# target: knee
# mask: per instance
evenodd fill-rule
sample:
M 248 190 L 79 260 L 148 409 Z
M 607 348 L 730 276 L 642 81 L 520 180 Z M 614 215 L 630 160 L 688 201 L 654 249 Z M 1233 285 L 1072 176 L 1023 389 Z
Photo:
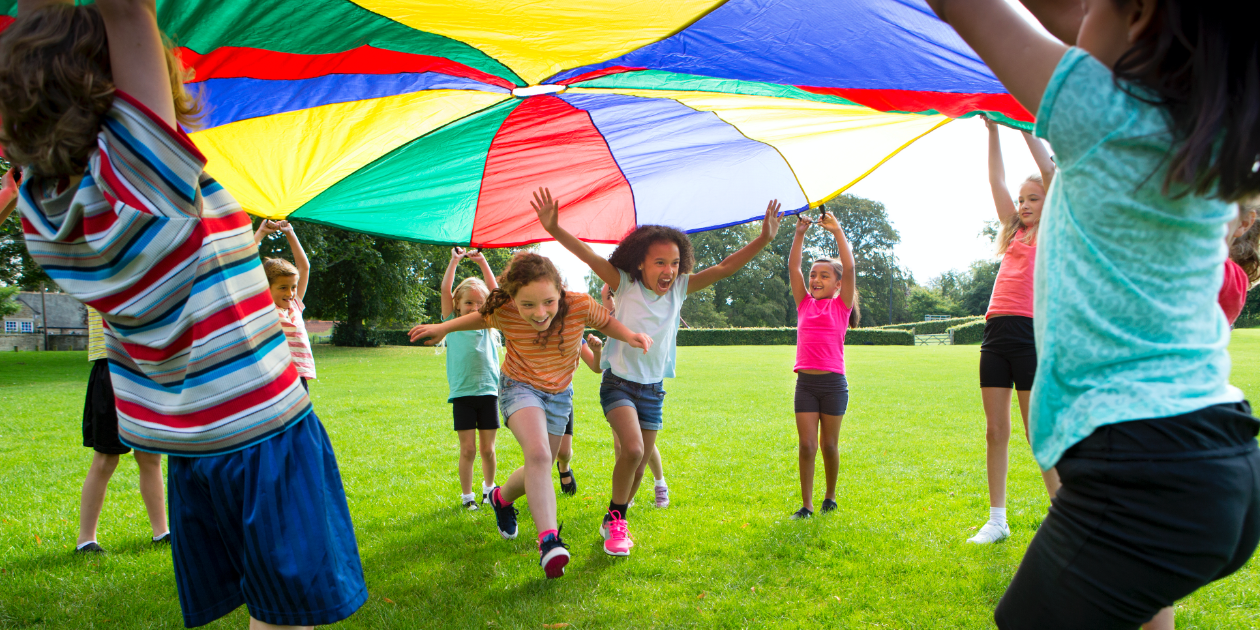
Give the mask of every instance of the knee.
M 152 469 L 160 469 L 161 461 L 161 455 L 156 453 L 150 453 L 138 451 L 133 451 L 138 467 L 143 470 Z
M 552 461 L 552 456 L 549 449 L 545 446 L 527 449 L 523 454 L 526 467 L 550 468 Z
M 833 458 L 838 457 L 839 453 L 838 444 L 826 444 L 822 446 L 823 456 L 826 457 Z
M 95 453 L 91 466 L 91 470 L 96 473 L 106 475 L 112 475 L 119 463 L 119 456 L 110 454 Z
M 488 444 L 483 441 L 479 448 L 479 452 L 482 458 L 486 460 L 493 460 L 496 456 L 494 444 Z
M 1011 432 L 1009 426 L 1003 427 L 1001 424 L 989 423 L 986 429 L 986 441 L 990 446 L 1003 445 L 1009 442 Z
M 618 455 L 618 458 L 638 465 L 643 459 L 644 453 L 644 448 L 642 442 L 634 444 L 623 444 Z
M 571 448 L 560 448 L 557 453 L 557 460 L 563 463 L 571 461 L 573 452 Z
M 469 444 L 461 444 L 460 451 L 460 459 L 468 461 L 476 458 L 477 450 L 476 446 Z
M 817 453 L 819 445 L 816 440 L 803 439 L 799 441 L 798 448 L 798 452 L 803 455 L 813 456 Z

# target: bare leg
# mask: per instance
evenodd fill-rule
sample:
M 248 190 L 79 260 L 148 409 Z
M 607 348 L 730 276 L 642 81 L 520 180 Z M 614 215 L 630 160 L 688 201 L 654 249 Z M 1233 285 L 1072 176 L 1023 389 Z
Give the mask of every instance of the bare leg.
M 991 507 L 1005 508 L 1006 502 L 1006 485 L 1008 469 L 1008 455 L 1011 424 L 1010 414 L 1011 394 L 1013 390 L 1008 388 L 982 387 L 981 392 L 986 421 L 986 462 L 990 502 Z
M 1142 626 L 1142 630 L 1174 630 L 1175 626 L 1174 614 L 1175 612 L 1175 607 L 1167 607 L 1160 610 L 1155 617 Z
M 521 447 L 525 465 L 515 470 L 501 488 L 501 499 L 508 504 L 525 495 L 528 499 L 530 513 L 539 532 L 557 529 L 556 499 L 550 471 L 553 459 L 553 443 L 558 450 L 559 436 L 549 436 L 546 431 L 546 420 L 542 408 L 526 407 L 510 415 L 508 425 Z
M 636 474 L 639 470 L 645 453 L 644 432 L 640 429 L 636 410 L 630 406 L 623 406 L 612 409 L 607 415 L 607 419 L 616 437 L 615 445 L 616 457 L 613 473 L 611 498 L 613 503 L 622 504 L 628 503 L 632 496 L 631 491 Z
M 1028 433 L 1028 429 L 1030 408 L 1030 391 L 1017 391 L 1017 395 L 1020 407 L 1026 439 L 1030 441 Z M 1061 483 L 1056 469 L 1052 468 L 1042 472 L 1043 481 L 1047 489 L 1049 497 L 1053 499 L 1056 495 Z
M 826 478 L 826 494 L 824 498 L 835 501 L 835 489 L 837 481 L 839 460 L 838 443 L 838 437 L 844 415 L 836 416 L 820 414 L 821 422 L 821 447 Z
M 139 469 L 139 486 L 153 533 L 155 538 L 169 531 L 167 520 L 161 464 L 161 454 L 132 450 Z
M 472 467 L 477 453 L 476 436 L 476 430 L 469 429 L 457 431 L 460 447 L 458 463 L 458 474 L 462 493 L 466 495 L 472 493 Z
M 812 496 L 814 483 L 816 455 L 818 450 L 818 432 L 820 413 L 796 413 L 796 426 L 798 433 L 798 460 L 801 490 L 802 494 L 802 506 L 809 510 L 814 511 Z
M 119 456 L 115 455 L 108 455 L 93 451 L 93 459 L 82 489 L 79 525 L 78 544 L 96 540 L 99 520 L 103 505 L 108 483 L 118 464 Z
M 648 460 L 649 466 L 654 476 L 654 480 L 660 480 L 664 478 L 663 468 L 661 456 L 658 447 L 654 444 Z
M 249 626 L 250 630 L 287 630 L 291 629 L 295 630 L 308 629 L 308 630 L 313 628 L 313 626 L 303 626 L 277 625 L 265 623 L 256 619 L 251 616 Z
M 497 468 L 496 442 L 497 430 L 492 429 L 488 430 L 478 430 L 478 437 L 480 441 L 479 450 L 481 458 L 481 465 L 483 476 L 483 486 L 488 487 L 493 486 Z
M 640 462 L 636 470 L 629 497 L 632 498 L 636 495 L 644 476 L 650 457 L 643 457 Z M 641 430 L 644 453 L 656 452 L 655 444 L 658 432 L 653 430 Z
M 572 448 L 572 435 L 562 435 L 556 456 L 558 464 L 558 469 L 560 473 L 569 472 L 569 464 L 572 458 L 573 453 Z

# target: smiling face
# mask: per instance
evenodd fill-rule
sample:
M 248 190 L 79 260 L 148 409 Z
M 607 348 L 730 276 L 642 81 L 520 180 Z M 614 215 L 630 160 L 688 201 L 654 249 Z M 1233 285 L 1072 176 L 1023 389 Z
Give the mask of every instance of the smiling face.
M 1038 182 L 1030 180 L 1021 185 L 1017 211 L 1021 222 L 1027 228 L 1035 227 L 1039 222 L 1045 197 L 1044 187 Z
M 512 298 L 515 305 L 520 315 L 538 331 L 548 330 L 559 308 L 560 291 L 554 282 L 546 278 L 541 278 L 521 287 Z
M 659 296 L 667 293 L 678 276 L 680 267 L 681 257 L 678 245 L 671 241 L 656 241 L 649 246 L 644 260 L 639 268 L 642 274 L 643 284 L 651 289 Z
M 816 299 L 830 299 L 835 297 L 839 290 L 840 279 L 833 264 L 822 261 L 814 263 L 811 267 L 807 284 L 810 296 Z
M 456 306 L 459 316 L 462 316 L 477 312 L 485 305 L 486 295 L 481 291 L 471 288 L 463 291 L 457 298 L 457 302 Z
M 283 310 L 289 309 L 296 295 L 299 277 L 295 275 L 277 276 L 270 285 L 270 293 L 274 303 L 277 307 Z

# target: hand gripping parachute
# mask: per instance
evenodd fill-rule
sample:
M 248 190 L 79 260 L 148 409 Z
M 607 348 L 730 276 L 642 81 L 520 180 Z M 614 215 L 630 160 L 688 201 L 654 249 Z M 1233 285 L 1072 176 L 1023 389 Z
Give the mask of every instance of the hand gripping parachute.
M 206 169 L 254 215 L 317 222 L 350 230 L 427 243 L 498 247 L 548 240 L 529 205 L 531 191 L 546 185 L 562 203 L 561 224 L 584 241 L 616 242 L 639 224 L 669 224 L 694 233 L 758 219 L 772 197 L 790 211 L 815 206 L 840 193 L 921 136 L 956 118 L 982 113 L 1011 126 L 1029 129 L 1032 119 L 961 39 L 920 0 L 362 0 L 158 0 L 159 22 L 194 73 L 209 113 L 191 138 L 209 159 Z

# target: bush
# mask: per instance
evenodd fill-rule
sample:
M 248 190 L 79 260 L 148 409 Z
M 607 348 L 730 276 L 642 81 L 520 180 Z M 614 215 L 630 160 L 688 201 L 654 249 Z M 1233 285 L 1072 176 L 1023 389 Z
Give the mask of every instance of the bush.
M 953 335 L 953 345 L 977 344 L 982 342 L 984 328 L 986 323 L 984 319 L 980 319 L 972 322 L 952 327 L 949 329 Z
M 881 326 L 880 329 L 889 330 L 908 330 L 915 334 L 938 334 L 945 333 L 948 329 L 979 320 L 983 320 L 984 316 L 964 316 L 943 320 L 905 323 Z
M 335 346 L 358 347 L 378 347 L 383 342 L 380 336 L 383 332 L 402 332 L 403 338 L 406 339 L 406 331 L 377 331 L 363 327 L 347 327 L 339 321 L 334 327 L 330 336 L 330 342 Z

